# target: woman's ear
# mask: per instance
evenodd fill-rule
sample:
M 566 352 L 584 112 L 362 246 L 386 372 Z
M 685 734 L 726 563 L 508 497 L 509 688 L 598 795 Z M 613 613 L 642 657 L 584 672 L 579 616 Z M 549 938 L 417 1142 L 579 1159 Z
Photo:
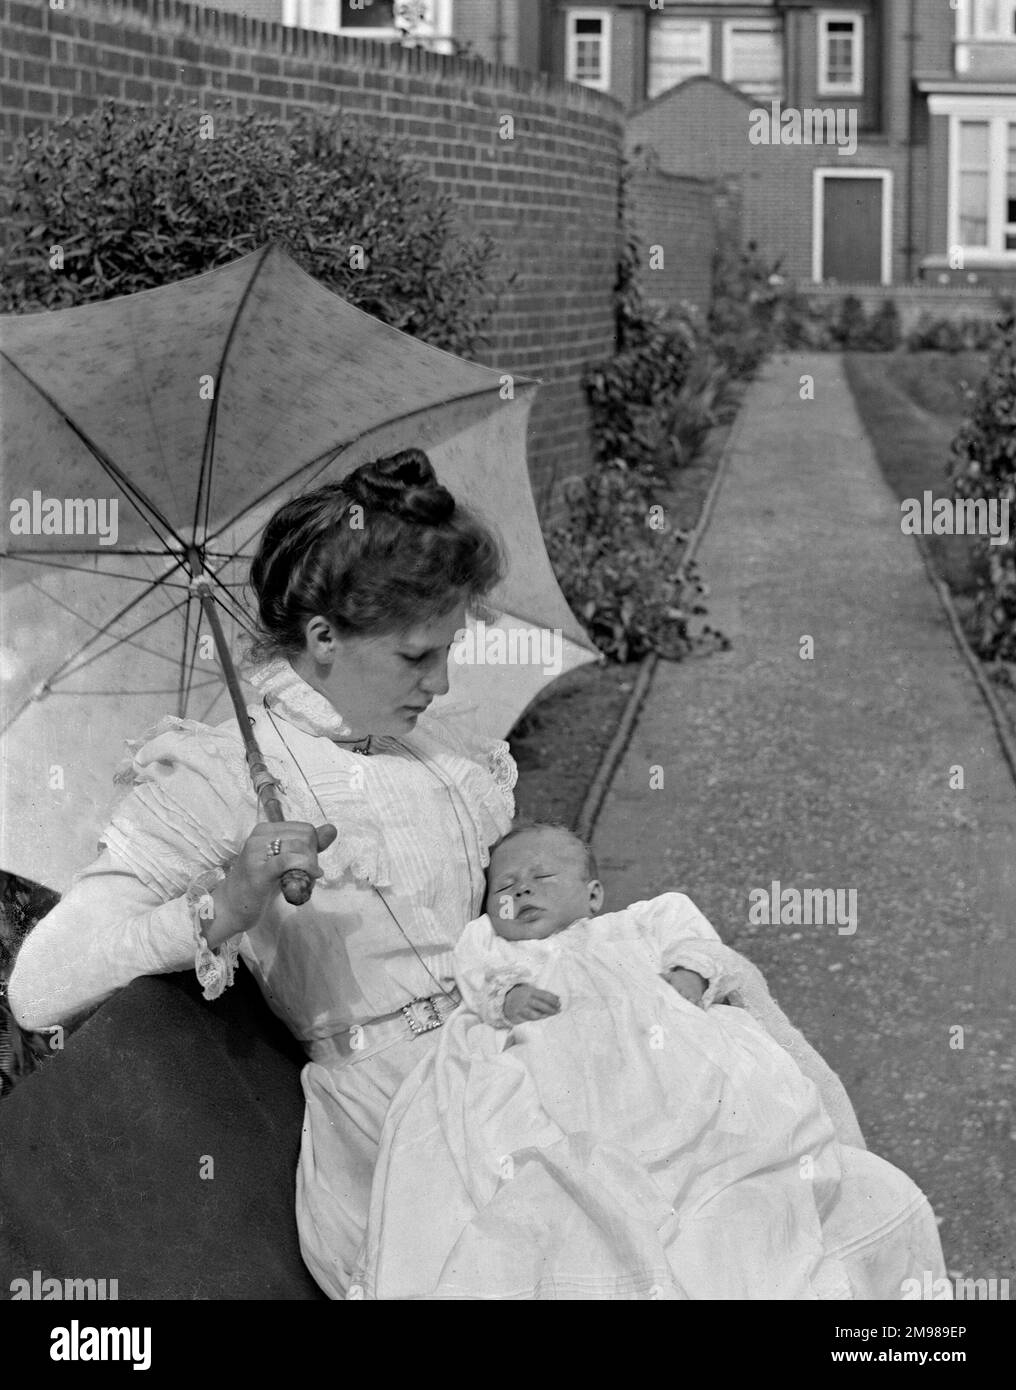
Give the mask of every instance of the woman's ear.
M 589 897 L 589 905 L 591 913 L 598 913 L 604 901 L 604 891 L 602 883 L 598 880 L 593 880 L 588 883 Z
M 332 665 L 337 655 L 336 635 L 331 625 L 323 615 L 316 615 L 305 624 L 306 654 L 315 662 L 322 665 Z

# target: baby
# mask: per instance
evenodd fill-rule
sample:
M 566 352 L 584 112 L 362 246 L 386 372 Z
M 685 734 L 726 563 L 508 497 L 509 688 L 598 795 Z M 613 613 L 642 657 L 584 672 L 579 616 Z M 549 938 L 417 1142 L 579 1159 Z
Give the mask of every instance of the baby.
M 511 831 L 492 848 L 484 915 L 468 923 L 455 949 L 454 971 L 464 1001 L 441 1028 L 436 1045 L 391 1106 L 380 1148 L 370 1222 L 356 1279 L 374 1298 L 850 1298 L 843 1266 L 825 1250 L 822 1223 L 840 1188 L 839 1145 L 820 1092 L 795 1061 L 808 1047 L 788 1023 L 776 1042 L 769 1016 L 782 1018 L 755 967 L 724 945 L 688 897 L 673 892 L 602 915 L 603 889 L 588 849 L 564 827 L 527 823 Z
M 492 855 L 488 873 L 488 890 L 485 907 L 497 934 L 505 940 L 544 939 L 599 912 L 605 895 L 591 848 L 564 827 L 536 823 L 531 826 L 520 826 L 501 839 Z M 504 995 L 503 1018 L 509 1025 L 535 1020 L 560 1011 L 559 997 L 525 982 L 512 985 Z M 696 971 L 677 965 L 661 972 L 663 979 L 693 1004 L 700 1003 L 710 981 Z
M 465 1002 L 495 1027 L 506 1027 L 547 1018 L 561 1012 L 560 996 L 531 982 L 548 959 L 548 947 L 514 947 L 506 943 L 541 942 L 589 922 L 602 908 L 604 891 L 591 849 L 565 827 L 536 822 L 518 825 L 494 846 L 487 874 L 486 915 L 469 924 L 456 952 L 457 977 Z M 631 914 L 640 919 L 668 919 L 670 926 L 668 948 L 656 962 L 656 973 L 691 1004 L 707 1006 L 727 995 L 734 983 L 729 966 L 740 959 L 714 938 L 707 921 L 684 895 L 668 894 L 603 920 L 604 929 L 619 918 L 620 938 L 630 938 Z M 636 935 L 646 941 L 647 933 L 636 929 Z

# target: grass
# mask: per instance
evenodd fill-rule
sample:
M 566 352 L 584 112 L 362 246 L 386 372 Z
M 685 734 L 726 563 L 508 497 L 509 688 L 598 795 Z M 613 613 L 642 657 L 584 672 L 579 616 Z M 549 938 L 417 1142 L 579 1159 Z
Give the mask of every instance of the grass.
M 844 360 L 848 381 L 883 474 L 899 499 L 920 498 L 928 489 L 937 497 L 954 497 L 947 473 L 950 445 L 968 409 L 970 395 L 986 371 L 987 353 L 846 353 Z M 928 536 L 926 540 L 934 566 L 952 593 L 968 599 L 976 589 L 977 569 L 973 536 Z

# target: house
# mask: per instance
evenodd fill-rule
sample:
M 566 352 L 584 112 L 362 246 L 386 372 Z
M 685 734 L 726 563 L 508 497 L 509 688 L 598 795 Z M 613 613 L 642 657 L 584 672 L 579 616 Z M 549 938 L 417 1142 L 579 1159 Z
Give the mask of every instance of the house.
M 200 0 L 204 7 L 239 13 L 287 26 L 385 42 L 406 41 L 446 53 L 462 53 L 534 72 L 544 67 L 541 49 L 543 0 Z
M 664 171 L 715 179 L 739 205 L 743 232 L 799 282 L 886 286 L 923 280 L 938 284 L 993 286 L 1016 284 L 1016 0 L 726 0 L 618 0 L 610 4 L 555 4 L 544 58 L 551 71 L 615 95 L 629 111 L 629 150 L 647 155 Z
M 738 213 L 742 233 L 800 283 L 879 286 L 926 282 L 964 286 L 1016 286 L 1016 0 L 619 0 L 578 4 L 565 0 L 204 0 L 220 8 L 240 10 L 291 25 L 460 52 L 578 82 L 613 96 L 627 111 L 629 152 L 665 173 L 714 181 L 726 210 Z

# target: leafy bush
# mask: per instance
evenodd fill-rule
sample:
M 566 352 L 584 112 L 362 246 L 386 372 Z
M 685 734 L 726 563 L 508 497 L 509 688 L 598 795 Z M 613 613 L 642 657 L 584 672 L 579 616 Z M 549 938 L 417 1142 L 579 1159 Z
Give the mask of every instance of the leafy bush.
M 848 295 L 841 302 L 834 331 L 837 343 L 844 349 L 858 349 L 865 343 L 867 335 L 867 317 L 863 304 L 856 296 Z
M 715 254 L 713 266 L 713 296 L 709 316 L 709 336 L 712 349 L 731 377 L 750 377 L 756 372 L 776 343 L 775 328 L 784 282 L 779 273 L 780 262 L 769 264 L 759 255 L 755 242 L 749 242 L 746 248 L 735 253 L 725 247 Z
M 629 468 L 619 459 L 576 481 L 569 491 L 570 514 L 566 523 L 547 536 L 547 549 L 565 595 L 600 650 L 609 658 L 621 662 L 638 660 L 651 651 L 676 660 L 698 649 L 730 646 L 726 638 L 706 626 L 699 636 L 689 632 L 690 619 L 706 611 L 700 600 L 705 591 L 693 564 L 680 569 L 680 551 L 687 538 L 682 531 L 650 527 L 654 480 L 651 474 Z
M 194 104 L 146 110 L 109 101 L 94 111 L 27 136 L 0 178 L 0 194 L 7 208 L 9 232 L 0 264 L 4 280 L 0 306 L 5 312 L 61 308 L 163 285 L 223 265 L 269 241 L 279 242 L 308 273 L 365 311 L 438 347 L 466 354 L 478 344 L 501 286 L 493 278 L 494 243 L 486 236 L 469 236 L 458 229 L 456 204 L 403 156 L 397 143 L 357 126 L 339 113 L 302 112 L 290 124 L 260 115 L 235 116 L 224 100 L 204 114 Z M 55 273 L 48 264 L 53 246 L 63 247 L 64 267 Z M 366 265 L 355 269 L 353 246 L 363 247 Z
M 1016 493 L 1016 316 L 1010 313 L 998 325 L 999 336 L 987 372 L 975 394 L 971 411 L 952 444 L 949 472 L 957 497 L 1009 502 L 1010 526 Z M 1011 530 L 1006 543 L 992 546 L 986 538 L 978 538 L 977 548 L 981 571 L 976 604 L 977 643 L 980 654 L 988 660 L 1016 661 L 1016 541 Z
M 592 410 L 596 458 L 604 462 L 622 456 L 632 468 L 653 468 L 681 462 L 670 441 L 675 432 L 675 412 L 678 395 L 688 375 L 698 344 L 690 322 L 668 318 L 664 310 L 643 305 L 635 287 L 639 256 L 634 241 L 628 242 L 622 255 L 616 293 L 618 334 L 618 353 L 588 373 L 584 384 Z
M 902 333 L 900 315 L 894 299 L 886 299 L 880 306 L 873 316 L 868 327 L 867 344 L 868 350 L 879 352 L 895 351 L 900 345 Z
M 968 316 L 957 319 L 942 317 L 937 318 L 925 311 L 906 338 L 906 347 L 911 351 L 934 350 L 955 353 L 963 351 L 989 351 L 999 338 L 999 321 Z

